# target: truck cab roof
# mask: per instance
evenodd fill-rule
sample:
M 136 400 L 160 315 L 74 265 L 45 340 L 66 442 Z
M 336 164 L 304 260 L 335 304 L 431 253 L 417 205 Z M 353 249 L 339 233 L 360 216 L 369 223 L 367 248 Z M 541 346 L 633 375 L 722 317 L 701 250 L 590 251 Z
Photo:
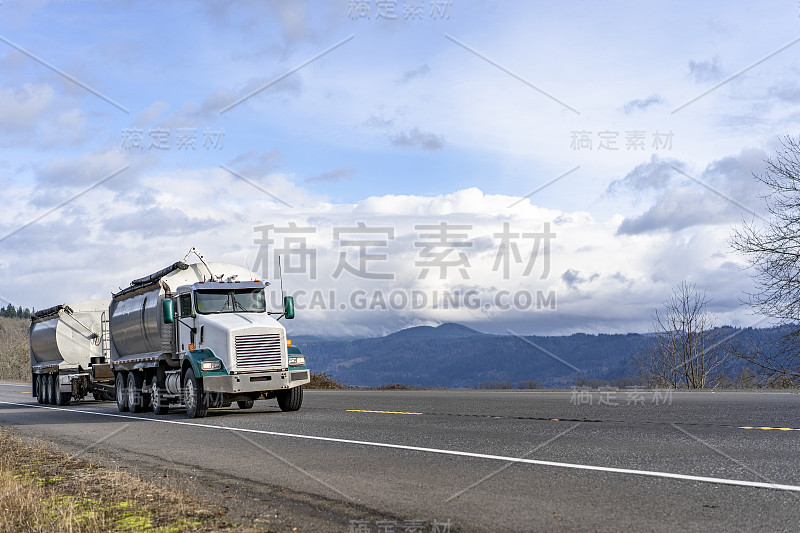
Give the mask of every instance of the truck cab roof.
M 262 289 L 270 285 L 270 283 L 261 280 L 255 281 L 234 281 L 203 281 L 197 282 L 191 285 L 183 285 L 178 288 L 177 293 L 181 294 L 192 291 L 201 290 L 248 289 Z

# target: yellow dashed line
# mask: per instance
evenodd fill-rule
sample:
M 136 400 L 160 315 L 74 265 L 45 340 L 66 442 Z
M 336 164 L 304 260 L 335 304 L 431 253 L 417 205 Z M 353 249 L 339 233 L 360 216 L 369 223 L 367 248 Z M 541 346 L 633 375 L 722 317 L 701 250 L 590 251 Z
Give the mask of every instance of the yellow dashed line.
M 777 427 L 762 427 L 744 426 L 740 426 L 737 428 L 742 429 L 752 429 L 769 430 L 792 431 L 800 431 L 800 428 Z
M 352 409 L 354 410 L 346 410 L 349 412 L 372 413 L 390 414 L 413 415 L 421 415 L 424 413 L 412 412 L 400 412 L 390 411 L 368 410 L 358 410 Z

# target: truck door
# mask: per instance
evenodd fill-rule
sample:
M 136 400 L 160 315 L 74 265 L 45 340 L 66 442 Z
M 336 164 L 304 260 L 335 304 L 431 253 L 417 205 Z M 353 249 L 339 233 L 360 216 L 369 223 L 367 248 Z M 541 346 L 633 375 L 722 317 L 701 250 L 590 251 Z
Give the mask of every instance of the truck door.
M 178 351 L 183 352 L 190 349 L 189 344 L 195 344 L 195 335 L 193 331 L 195 322 L 195 316 L 192 302 L 191 293 L 179 295 L 178 300 L 179 315 L 181 320 L 178 324 Z

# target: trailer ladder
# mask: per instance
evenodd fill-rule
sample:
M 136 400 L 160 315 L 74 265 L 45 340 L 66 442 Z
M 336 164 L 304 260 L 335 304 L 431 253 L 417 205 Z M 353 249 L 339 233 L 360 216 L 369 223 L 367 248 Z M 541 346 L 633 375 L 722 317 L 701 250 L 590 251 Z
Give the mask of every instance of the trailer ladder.
M 107 312 L 103 312 L 101 316 L 101 345 L 102 355 L 105 359 L 105 360 L 110 362 L 111 358 L 110 347 L 111 349 L 110 342 L 111 342 L 110 335 L 110 329 L 109 320 Z

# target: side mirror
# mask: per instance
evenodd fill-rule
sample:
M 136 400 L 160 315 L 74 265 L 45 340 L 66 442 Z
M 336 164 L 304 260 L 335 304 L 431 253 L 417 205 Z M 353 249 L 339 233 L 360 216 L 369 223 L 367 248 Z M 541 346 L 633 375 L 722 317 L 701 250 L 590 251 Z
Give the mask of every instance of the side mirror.
M 166 299 L 162 301 L 163 321 L 166 324 L 170 324 L 174 323 L 174 305 L 172 299 Z
M 286 319 L 293 319 L 295 316 L 295 310 L 293 297 L 287 295 L 284 299 L 284 315 Z

